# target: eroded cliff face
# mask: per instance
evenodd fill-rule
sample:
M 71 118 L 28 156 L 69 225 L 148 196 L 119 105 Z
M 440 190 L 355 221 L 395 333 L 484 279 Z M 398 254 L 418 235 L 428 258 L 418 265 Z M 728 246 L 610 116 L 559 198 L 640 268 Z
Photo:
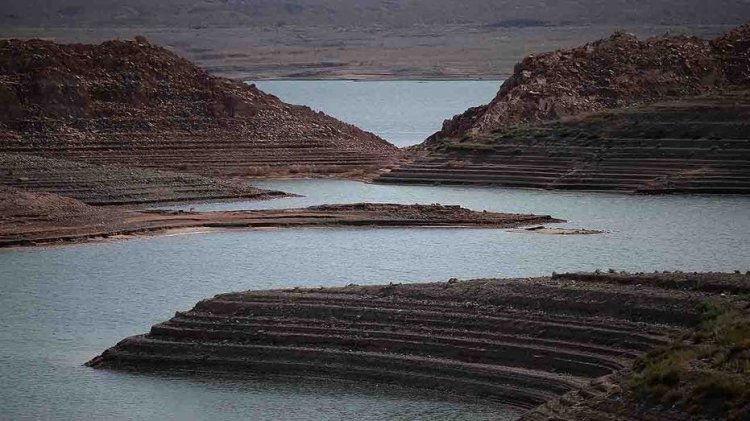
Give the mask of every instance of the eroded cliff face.
M 182 164 L 189 163 L 195 152 L 205 154 L 204 149 L 224 148 L 213 160 L 232 159 L 232 152 L 242 148 L 251 148 L 237 167 L 252 166 L 259 161 L 273 164 L 293 154 L 283 165 L 299 164 L 292 152 L 301 148 L 330 155 L 338 152 L 351 155 L 352 164 L 396 154 L 396 148 L 374 135 L 306 107 L 286 104 L 275 97 L 243 83 L 213 76 L 167 50 L 153 45 L 140 36 L 136 41 L 111 41 L 96 45 L 62 45 L 40 40 L 23 41 L 13 40 L 0 41 L 0 145 L 6 151 L 50 154 L 50 147 L 58 149 L 57 157 L 153 166 L 174 169 L 182 157 Z M 211 160 L 205 156 L 195 162 L 195 172 L 203 172 L 201 166 L 212 168 Z M 100 149 L 120 149 L 124 147 L 131 149 L 129 154 L 107 154 Z M 157 155 L 164 159 L 165 152 L 175 160 L 168 162 L 145 158 Z M 264 148 L 277 148 L 270 154 L 259 158 L 257 152 Z M 85 153 L 65 153 L 73 148 Z M 179 145 L 170 145 L 168 141 L 177 141 Z M 100 153 L 91 153 L 97 147 Z
M 501 87 L 497 95 L 490 104 L 472 108 L 444 123 L 442 130 L 430 137 L 426 143 L 442 138 L 460 137 L 469 134 L 487 133 L 505 126 L 556 119 L 567 116 L 650 101 L 668 97 L 696 95 L 735 85 L 748 85 L 750 81 L 750 24 L 746 24 L 715 40 L 705 40 L 693 37 L 669 36 L 641 41 L 631 34 L 620 32 L 609 37 L 577 48 L 529 56 L 516 66 L 513 74 Z

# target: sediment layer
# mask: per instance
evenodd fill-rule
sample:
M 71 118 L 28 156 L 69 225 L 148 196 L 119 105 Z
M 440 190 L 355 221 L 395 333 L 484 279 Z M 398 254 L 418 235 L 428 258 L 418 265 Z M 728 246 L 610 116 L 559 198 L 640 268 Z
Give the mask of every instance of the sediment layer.
M 87 206 L 75 200 L 49 194 L 33 194 L 12 189 L 0 187 L 0 197 L 10 202 L 21 197 L 25 207 L 36 198 L 39 203 L 51 205 L 47 208 L 41 206 L 34 212 L 8 212 L 0 218 L 0 247 L 20 246 L 79 241 L 117 236 L 155 233 L 181 229 L 281 228 L 326 227 L 466 227 L 508 228 L 560 221 L 549 216 L 482 212 L 476 212 L 457 206 L 377 204 L 326 205 L 297 209 L 207 212 L 164 211 L 158 210 L 145 211 L 103 210 L 97 207 Z M 57 203 L 69 203 L 71 200 L 80 204 L 74 213 L 64 215 L 63 222 L 57 213 Z
M 202 373 L 239 372 L 350 379 L 436 389 L 464 396 L 479 397 L 526 410 L 588 385 L 594 380 L 628 367 L 633 359 L 657 346 L 668 343 L 670 336 L 690 329 L 701 321 L 700 303 L 714 298 L 723 285 L 736 285 L 747 291 L 750 284 L 744 275 L 652 275 L 568 274 L 542 278 L 512 279 L 452 280 L 440 283 L 305 289 L 301 288 L 224 294 L 199 302 L 191 311 L 179 312 L 168 321 L 153 326 L 149 333 L 127 338 L 86 364 L 93 367 L 145 371 L 160 369 L 186 369 Z
M 4 185 L 21 189 L 31 192 L 46 192 L 76 199 L 92 205 L 131 205 L 160 202 L 213 200 L 220 199 L 264 199 L 286 196 L 282 192 L 257 189 L 243 182 L 216 179 L 192 174 L 171 172 L 112 165 L 102 165 L 28 155 L 4 153 L 0 152 L 0 186 Z
M 111 41 L 96 45 L 63 45 L 41 40 L 0 40 L 0 152 L 23 153 L 102 164 L 116 164 L 217 176 L 243 176 L 304 173 L 323 174 L 371 171 L 388 164 L 399 154 L 396 148 L 374 135 L 303 106 L 289 105 L 253 86 L 213 76 L 163 48 L 153 46 L 141 37 L 136 41 Z
M 420 184 L 480 184 L 547 189 L 616 191 L 650 193 L 750 194 L 750 92 L 741 89 L 663 101 L 654 104 L 610 110 L 551 122 L 510 127 L 488 134 L 435 141 L 426 150 L 418 151 L 412 161 L 378 177 L 376 181 L 381 183 Z

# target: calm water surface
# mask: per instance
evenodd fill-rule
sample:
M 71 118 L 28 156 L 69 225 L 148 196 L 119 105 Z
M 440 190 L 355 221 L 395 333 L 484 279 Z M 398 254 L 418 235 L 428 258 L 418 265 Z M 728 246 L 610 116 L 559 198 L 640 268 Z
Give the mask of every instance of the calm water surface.
M 316 229 L 224 232 L 144 238 L 126 241 L 0 252 L 0 279 L 2 283 L 0 343 L 2 418 L 85 418 L 149 419 L 160 418 L 203 419 L 347 419 L 355 416 L 366 419 L 512 419 L 515 414 L 498 408 L 448 401 L 399 389 L 373 390 L 365 387 L 254 381 L 203 381 L 191 378 L 142 376 L 91 370 L 79 365 L 123 337 L 146 331 L 150 325 L 170 317 L 177 309 L 187 309 L 200 299 L 228 291 L 267 288 L 445 280 L 449 278 L 544 275 L 553 271 L 606 269 L 641 270 L 750 270 L 750 199 L 727 197 L 647 197 L 480 188 L 385 186 L 333 180 L 300 180 L 258 183 L 264 187 L 300 193 L 308 197 L 267 201 L 185 205 L 207 210 L 302 206 L 321 203 L 349 202 L 454 203 L 477 209 L 546 213 L 570 220 L 566 225 L 608 230 L 608 234 L 593 236 L 549 236 L 482 229 Z
M 493 188 L 461 188 L 421 186 L 385 186 L 333 180 L 298 180 L 255 183 L 263 187 L 298 193 L 307 197 L 266 201 L 183 205 L 203 210 L 297 207 L 324 203 L 379 202 L 459 204 L 473 209 L 548 214 L 568 220 L 567 226 L 607 230 L 606 235 L 565 237 L 480 229 L 323 229 L 240 231 L 142 238 L 128 241 L 58 247 L 0 251 L 0 265 L 0 419 L 352 419 L 514 419 L 514 412 L 475 403 L 460 403 L 409 390 L 348 385 L 249 380 L 212 380 L 175 376 L 149 376 L 91 370 L 80 365 L 126 336 L 146 332 L 151 325 L 171 317 L 175 310 L 187 310 L 198 300 L 228 291 L 299 286 L 332 286 L 353 283 L 413 282 L 459 278 L 531 276 L 563 271 L 605 269 L 640 271 L 667 270 L 750 270 L 750 198 L 683 196 L 647 197 L 600 194 L 561 193 Z M 369 85 L 375 98 L 384 86 L 369 83 L 351 83 L 356 90 Z M 400 131 L 404 143 L 408 133 L 427 133 L 433 129 L 425 127 Z M 334 99 L 329 112 L 350 98 Z M 358 116 L 386 122 L 382 116 Z M 300 91 L 314 88 L 300 81 Z
M 398 146 L 406 146 L 419 143 L 433 133 L 440 129 L 444 120 L 463 112 L 468 108 L 490 102 L 494 97 L 502 81 L 426 81 L 422 82 L 406 81 L 369 81 L 365 82 L 343 81 L 259 81 L 254 83 L 262 90 L 275 95 L 286 102 L 294 104 L 305 104 L 318 111 L 322 111 L 339 119 L 374 133 Z

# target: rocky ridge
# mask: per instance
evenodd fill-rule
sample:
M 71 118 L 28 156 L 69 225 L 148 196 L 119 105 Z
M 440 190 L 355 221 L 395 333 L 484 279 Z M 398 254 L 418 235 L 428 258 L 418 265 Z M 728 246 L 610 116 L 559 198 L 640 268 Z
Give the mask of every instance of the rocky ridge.
M 443 129 L 410 151 L 410 160 L 378 176 L 377 182 L 415 184 L 477 184 L 532 188 L 650 193 L 750 194 L 750 127 L 747 123 L 750 106 L 750 23 L 711 41 L 690 37 L 664 37 L 640 41 L 625 32 L 572 50 L 562 50 L 530 57 L 519 63 L 513 76 L 504 83 L 495 99 L 489 105 L 473 108 L 445 123 Z
M 426 147 L 440 139 L 485 133 L 521 123 L 546 121 L 587 112 L 619 107 L 671 97 L 681 97 L 713 92 L 722 87 L 750 84 L 750 24 L 746 24 L 714 40 L 705 40 L 694 37 L 668 36 L 641 41 L 631 34 L 619 32 L 608 38 L 573 49 L 556 51 L 527 57 L 515 67 L 513 75 L 503 83 L 496 97 L 487 105 L 472 108 L 444 123 L 442 130 L 432 136 L 424 143 Z
M 397 155 L 396 148 L 374 135 L 303 106 L 289 105 L 253 86 L 213 76 L 165 49 L 152 45 L 142 38 L 132 41 L 111 41 L 96 45 L 71 44 L 63 45 L 41 40 L 0 40 L 0 151 L 32 154 L 106 164 L 117 164 L 193 172 L 208 175 L 263 175 L 267 173 L 335 173 L 370 170 L 386 164 Z

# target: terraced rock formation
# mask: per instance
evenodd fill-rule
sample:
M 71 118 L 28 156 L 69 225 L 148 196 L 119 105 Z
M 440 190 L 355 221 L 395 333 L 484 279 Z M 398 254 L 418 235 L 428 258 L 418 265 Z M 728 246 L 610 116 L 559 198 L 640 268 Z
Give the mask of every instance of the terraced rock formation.
M 529 56 L 515 67 L 513 75 L 503 83 L 497 95 L 490 104 L 472 108 L 444 123 L 442 130 L 430 137 L 425 145 L 441 139 L 461 137 L 465 135 L 487 133 L 520 123 L 555 120 L 564 117 L 669 98 L 703 94 L 734 86 L 750 86 L 750 24 L 745 24 L 712 41 L 686 36 L 654 38 L 642 42 L 631 34 L 620 32 L 607 39 L 600 40 L 577 48 Z
M 651 193 L 697 193 L 750 194 L 750 91 L 733 90 L 725 92 L 660 101 L 652 104 L 608 110 L 547 122 L 509 126 L 491 133 L 434 140 L 421 151 L 416 152 L 413 161 L 380 176 L 376 181 L 382 183 L 435 184 L 484 184 L 517 187 L 570 190 L 588 190 Z
M 135 41 L 111 41 L 96 45 L 63 45 L 41 40 L 0 40 L 0 152 L 29 154 L 101 164 L 116 164 L 225 177 L 282 174 L 334 174 L 367 172 L 387 165 L 399 154 L 396 148 L 374 135 L 303 106 L 289 105 L 253 86 L 213 76 L 167 50 L 150 44 L 143 37 Z
M 712 274 L 694 275 L 670 275 L 662 280 L 672 288 L 711 291 L 722 296 L 722 300 L 704 303 L 704 318 L 697 329 L 676 338 L 666 346 L 661 346 L 638 358 L 630 369 L 597 379 L 586 386 L 542 405 L 522 416 L 523 421 L 540 421 L 544 420 L 573 421 L 641 420 L 648 421 L 671 420 L 744 420 L 750 416 L 750 373 L 746 368 L 750 362 L 750 303 L 747 299 L 747 293 L 750 289 L 750 271 L 745 274 L 723 275 Z M 619 274 L 615 282 L 621 282 L 626 278 Z M 637 280 L 645 281 L 643 275 Z
M 102 165 L 21 154 L 0 153 L 0 186 L 10 186 L 32 192 L 47 192 L 76 199 L 92 205 L 131 205 L 160 202 L 213 200 L 222 199 L 265 199 L 288 196 L 283 192 L 258 189 L 242 182 L 223 180 L 191 174 L 109 165 Z
M 578 48 L 531 56 L 518 65 L 513 76 L 503 84 L 496 98 L 489 105 L 473 108 L 445 123 L 443 129 L 412 150 L 411 161 L 379 176 L 376 180 L 384 183 L 489 184 L 513 187 L 664 193 L 693 193 L 750 194 L 750 127 L 747 123 L 750 109 L 750 23 L 712 41 L 683 37 L 667 37 L 640 41 L 625 33 Z
M 179 312 L 170 320 L 153 326 L 148 334 L 127 338 L 86 364 L 93 367 L 144 371 L 185 369 L 203 374 L 224 372 L 346 379 L 437 389 L 461 396 L 478 397 L 527 410 L 593 383 L 604 395 L 609 384 L 601 379 L 630 366 L 633 360 L 656 347 L 670 343 L 672 336 L 692 329 L 704 318 L 699 304 L 718 297 L 717 292 L 733 286 L 745 292 L 750 288 L 750 277 L 743 275 L 697 274 L 652 275 L 568 274 L 542 278 L 512 279 L 451 280 L 441 283 L 305 289 L 301 288 L 222 294 L 198 303 L 191 311 Z
M 365 203 L 342 205 L 326 205 L 297 209 L 208 212 L 165 211 L 159 210 L 129 211 L 88 206 L 76 200 L 47 193 L 31 193 L 12 188 L 0 186 L 0 201 L 15 204 L 7 209 L 0 204 L 0 247 L 25 246 L 147 234 L 199 229 L 330 227 L 453 227 L 509 228 L 561 221 L 545 215 L 530 215 L 472 211 L 458 206 L 378 204 Z M 72 203 L 77 204 L 74 212 L 58 212 Z

